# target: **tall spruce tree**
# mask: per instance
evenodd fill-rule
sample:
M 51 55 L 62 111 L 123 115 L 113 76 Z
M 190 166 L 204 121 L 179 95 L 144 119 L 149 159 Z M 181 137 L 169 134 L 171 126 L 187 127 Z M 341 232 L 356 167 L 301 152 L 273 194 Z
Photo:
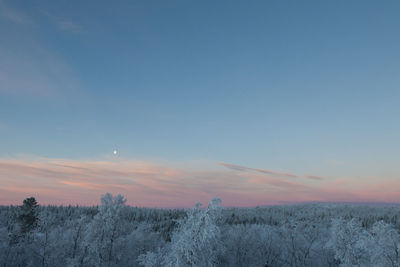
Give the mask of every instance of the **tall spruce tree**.
M 37 212 L 38 204 L 35 198 L 33 197 L 29 197 L 31 198 L 27 198 L 23 201 L 23 205 L 20 208 L 18 219 L 21 228 L 21 232 L 24 234 L 29 232 L 37 226 L 38 217 Z

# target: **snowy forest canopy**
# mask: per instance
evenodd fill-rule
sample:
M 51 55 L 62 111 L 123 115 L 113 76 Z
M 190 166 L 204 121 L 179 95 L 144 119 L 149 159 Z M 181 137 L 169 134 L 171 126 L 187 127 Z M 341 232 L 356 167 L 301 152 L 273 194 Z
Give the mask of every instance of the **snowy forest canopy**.
M 370 206 L 335 204 L 310 204 L 248 208 L 221 208 L 219 198 L 212 199 L 206 207 L 202 208 L 197 203 L 193 209 L 158 209 L 130 207 L 125 205 L 126 200 L 122 195 L 113 196 L 108 193 L 101 197 L 101 205 L 97 207 L 40 206 L 34 198 L 26 198 L 21 206 L 0 206 L 0 266 L 269 266 L 399 266 L 400 231 L 400 208 L 393 206 Z

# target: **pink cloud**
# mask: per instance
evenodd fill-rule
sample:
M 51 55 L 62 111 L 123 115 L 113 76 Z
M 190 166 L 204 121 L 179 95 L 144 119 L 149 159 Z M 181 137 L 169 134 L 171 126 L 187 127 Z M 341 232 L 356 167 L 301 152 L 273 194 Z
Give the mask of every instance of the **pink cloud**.
M 128 200 L 128 204 L 137 206 L 160 207 L 191 207 L 197 202 L 207 203 L 211 197 L 217 196 L 222 198 L 224 206 L 250 206 L 313 201 L 400 201 L 400 195 L 396 188 L 400 188 L 400 182 L 388 180 L 384 182 L 373 180 L 359 180 L 341 178 L 325 180 L 311 181 L 311 174 L 303 177 L 309 179 L 300 179 L 292 180 L 293 176 L 300 176 L 272 171 L 263 172 L 251 168 L 231 166 L 227 169 L 217 170 L 212 165 L 188 168 L 186 163 L 159 163 L 135 160 L 122 159 L 118 161 L 94 160 L 77 160 L 36 158 L 37 159 L 0 159 L 0 204 L 20 204 L 25 197 L 35 196 L 41 204 L 64 204 L 95 205 L 99 203 L 99 197 L 106 192 L 123 194 Z

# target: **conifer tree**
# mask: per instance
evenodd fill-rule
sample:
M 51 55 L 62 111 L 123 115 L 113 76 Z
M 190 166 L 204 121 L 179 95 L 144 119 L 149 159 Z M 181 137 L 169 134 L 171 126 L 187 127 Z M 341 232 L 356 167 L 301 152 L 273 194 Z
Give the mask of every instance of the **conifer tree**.
M 35 198 L 33 197 L 32 197 L 24 199 L 22 207 L 21 205 L 18 217 L 18 222 L 20 223 L 21 231 L 24 235 L 25 234 L 29 232 L 37 226 L 38 216 L 37 214 L 38 204 Z

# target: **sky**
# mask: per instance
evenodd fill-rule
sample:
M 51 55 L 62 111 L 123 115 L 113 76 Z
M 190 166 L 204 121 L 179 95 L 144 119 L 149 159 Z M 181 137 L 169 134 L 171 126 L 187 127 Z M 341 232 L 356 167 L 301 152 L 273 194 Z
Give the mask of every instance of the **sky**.
M 124 194 L 130 205 L 154 207 L 191 207 L 197 202 L 207 203 L 214 196 L 220 197 L 224 206 L 249 206 L 307 202 L 400 202 L 400 49 L 400 1 L 392 1 L 105 1 L 41 1 L 0 0 L 0 204 L 20 204 L 25 197 L 35 196 L 40 204 L 73 205 L 98 205 L 100 196 L 107 192 Z

